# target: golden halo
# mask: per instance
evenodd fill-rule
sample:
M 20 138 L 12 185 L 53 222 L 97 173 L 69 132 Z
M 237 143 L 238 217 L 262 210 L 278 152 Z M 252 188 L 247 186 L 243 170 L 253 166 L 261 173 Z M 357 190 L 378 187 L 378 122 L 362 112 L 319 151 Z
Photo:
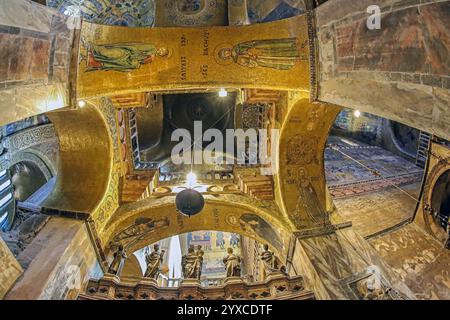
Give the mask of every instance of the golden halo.
M 227 48 L 233 49 L 233 45 L 228 43 L 221 43 L 223 44 L 219 44 L 214 50 L 214 58 L 219 65 L 229 65 L 233 63 L 231 56 L 230 59 L 224 60 L 219 57 L 219 53 L 222 49 Z
M 162 56 L 161 56 L 157 54 L 155 54 L 156 57 L 164 59 L 167 59 L 171 57 L 173 53 L 173 49 L 168 48 L 164 46 L 157 46 L 157 50 L 162 48 L 166 49 L 168 53 L 166 54 L 168 55 Z

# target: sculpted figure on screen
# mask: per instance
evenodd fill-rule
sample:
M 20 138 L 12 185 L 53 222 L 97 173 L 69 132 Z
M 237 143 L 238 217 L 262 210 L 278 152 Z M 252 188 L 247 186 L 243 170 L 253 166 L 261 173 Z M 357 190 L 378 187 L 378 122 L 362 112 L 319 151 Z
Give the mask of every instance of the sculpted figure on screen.
M 269 275 L 273 273 L 280 272 L 286 274 L 286 268 L 281 262 L 279 258 L 273 252 L 269 250 L 269 247 L 266 243 L 264 246 L 264 251 L 260 254 L 260 258 L 262 261 L 264 266 L 265 276 Z
M 118 250 L 114 253 L 113 258 L 113 260 L 109 268 L 108 273 L 120 276 L 121 273 L 124 265 L 124 263 L 127 258 L 127 256 L 123 246 L 119 244 Z
M 241 268 L 240 264 L 241 260 L 240 256 L 233 253 L 233 249 L 228 247 L 227 251 L 227 255 L 223 260 L 224 265 L 225 263 L 226 273 L 226 277 L 240 277 L 241 275 Z
M 163 261 L 163 260 L 165 252 L 163 249 L 160 253 L 159 251 L 159 245 L 155 243 L 154 247 L 154 251 L 150 254 L 146 256 L 147 268 L 144 277 L 155 279 L 157 279 L 160 273 L 160 267 Z
M 200 280 L 203 263 L 204 252 L 200 245 L 195 252 L 195 248 L 192 244 L 188 249 L 188 253 L 182 257 L 182 271 L 184 279 L 193 279 Z

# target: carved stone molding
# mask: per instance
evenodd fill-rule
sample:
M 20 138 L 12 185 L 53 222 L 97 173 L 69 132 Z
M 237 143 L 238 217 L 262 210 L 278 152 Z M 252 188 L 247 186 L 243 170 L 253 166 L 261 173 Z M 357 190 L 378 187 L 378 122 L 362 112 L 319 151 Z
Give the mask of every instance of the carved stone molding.
M 8 150 L 13 154 L 36 145 L 45 143 L 52 142 L 56 139 L 56 133 L 54 128 L 52 124 L 48 124 L 31 128 L 15 134 L 8 138 Z
M 340 283 L 343 289 L 347 292 L 348 296 L 356 300 L 409 300 L 409 298 L 390 286 L 381 273 L 377 275 L 365 270 L 364 272 L 357 273 L 340 280 Z
M 179 287 L 158 287 L 156 283 L 145 279 L 133 278 L 124 278 L 120 279 L 116 276 L 106 274 L 101 280 L 90 280 L 87 287 L 86 293 L 79 295 L 78 300 L 112 300 L 116 299 L 127 300 L 215 300 L 238 300 L 242 299 L 257 300 L 261 299 L 268 300 L 314 300 L 315 296 L 313 292 L 305 290 L 302 276 L 289 277 L 281 274 L 270 277 L 265 282 L 259 282 L 249 283 L 239 278 L 233 279 L 226 279 L 221 286 L 202 287 L 199 281 L 183 281 Z
M 317 41 L 316 24 L 316 19 L 314 11 L 308 10 L 306 14 L 307 18 L 309 44 L 310 60 L 310 101 L 312 102 L 318 100 L 318 69 L 317 65 L 318 57 Z
M 298 239 L 303 239 L 322 236 L 334 233 L 335 231 L 344 229 L 352 227 L 352 222 L 348 221 L 349 222 L 345 222 L 337 224 L 325 224 L 325 225 L 312 228 L 306 229 L 300 231 L 294 232 L 294 234 L 297 238 Z

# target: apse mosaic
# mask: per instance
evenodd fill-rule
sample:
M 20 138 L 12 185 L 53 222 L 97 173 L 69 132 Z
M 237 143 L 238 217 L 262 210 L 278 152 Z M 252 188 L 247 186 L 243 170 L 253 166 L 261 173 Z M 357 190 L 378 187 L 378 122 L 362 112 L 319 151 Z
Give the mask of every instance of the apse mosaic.
M 204 8 L 205 4 L 205 0 L 184 0 L 180 1 L 177 1 L 177 7 L 179 11 L 185 14 L 194 14 L 200 11 Z
M 58 9 L 62 13 L 68 15 L 80 15 L 84 20 L 95 23 L 108 25 L 112 25 L 136 27 L 149 27 L 153 26 L 155 9 L 153 0 L 48 0 L 48 6 Z
M 155 0 L 156 13 L 157 11 L 155 26 L 161 27 L 180 26 L 200 26 L 223 25 L 227 25 L 228 19 L 227 0 Z
M 191 232 L 187 234 L 187 247 L 193 245 L 196 247 L 200 245 L 205 254 L 202 272 L 202 276 L 205 276 L 209 278 L 225 278 L 225 271 L 223 259 L 226 255 L 227 248 L 233 248 L 234 253 L 240 255 L 241 253 L 241 242 L 240 235 L 234 233 L 230 233 L 219 231 L 198 231 L 196 232 Z

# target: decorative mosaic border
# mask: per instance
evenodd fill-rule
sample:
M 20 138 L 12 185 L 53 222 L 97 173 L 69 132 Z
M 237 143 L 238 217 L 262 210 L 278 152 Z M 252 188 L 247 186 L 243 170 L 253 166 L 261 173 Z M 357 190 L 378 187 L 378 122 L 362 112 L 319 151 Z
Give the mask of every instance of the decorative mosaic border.
M 308 31 L 308 36 L 310 56 L 309 60 L 310 64 L 310 102 L 318 101 L 318 71 L 317 66 L 318 56 L 317 45 L 316 20 L 314 11 L 309 10 L 306 12 Z

